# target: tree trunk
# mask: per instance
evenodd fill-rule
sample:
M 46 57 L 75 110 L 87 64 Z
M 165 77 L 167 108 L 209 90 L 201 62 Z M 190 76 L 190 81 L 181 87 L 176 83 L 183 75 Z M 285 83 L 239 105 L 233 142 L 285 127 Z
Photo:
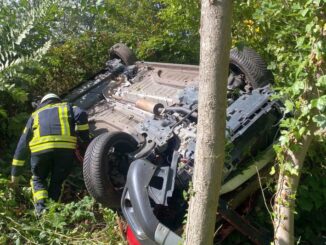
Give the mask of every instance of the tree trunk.
M 219 193 L 221 182 L 224 160 L 225 138 L 226 110 L 227 104 L 226 95 L 231 35 L 232 5 L 232 0 L 201 0 L 201 27 L 200 31 L 201 35 L 199 82 L 199 94 L 197 136 L 194 173 L 193 178 L 193 196 L 191 196 L 186 230 L 186 239 L 185 244 L 191 245 L 204 244 L 202 245 L 212 244 L 215 224 Z
M 287 155 L 288 159 L 295 168 L 298 169 L 299 173 L 298 175 L 286 173 L 285 171 L 280 171 L 275 198 L 274 210 L 276 215 L 274 222 L 274 229 L 275 243 L 279 245 L 293 245 L 295 241 L 294 236 L 294 219 L 295 197 L 297 190 L 300 178 L 300 174 L 306 154 L 311 143 L 313 136 L 312 134 L 308 135 L 305 135 L 301 141 L 298 145 L 301 146 L 299 150 L 295 152 L 288 150 Z
M 293 142 L 291 149 L 286 149 L 284 156 L 285 161 L 287 164 L 291 164 L 292 168 L 296 169 L 297 174 L 293 174 L 281 167 L 279 177 L 277 184 L 277 191 L 275 195 L 274 210 L 275 215 L 274 222 L 274 242 L 278 245 L 294 245 L 295 241 L 294 230 L 294 215 L 296 195 L 305 158 L 311 143 L 313 139 L 317 128 L 312 119 L 317 113 L 316 109 L 312 109 L 306 123 L 307 127 L 307 132 L 302 138 Z M 309 89 L 303 93 L 302 98 L 303 99 L 309 102 L 313 99 L 318 98 L 318 94 L 315 80 L 310 77 L 309 82 Z M 319 73 L 317 73 L 317 78 L 319 77 Z

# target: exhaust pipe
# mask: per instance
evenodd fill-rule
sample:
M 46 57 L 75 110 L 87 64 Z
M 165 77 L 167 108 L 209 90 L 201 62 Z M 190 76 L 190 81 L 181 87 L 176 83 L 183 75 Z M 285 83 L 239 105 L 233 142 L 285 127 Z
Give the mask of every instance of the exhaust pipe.
M 164 108 L 163 104 L 159 103 L 157 103 L 143 99 L 139 99 L 138 101 L 137 99 L 135 106 L 138 108 L 143 110 L 154 114 L 155 115 L 160 115 L 160 114 Z

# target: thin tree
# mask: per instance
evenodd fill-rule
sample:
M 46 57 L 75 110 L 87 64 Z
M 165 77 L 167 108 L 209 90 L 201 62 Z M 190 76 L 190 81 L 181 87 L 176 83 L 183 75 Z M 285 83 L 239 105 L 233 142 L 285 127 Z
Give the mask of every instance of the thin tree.
M 201 3 L 200 51 L 199 92 L 197 139 L 195 156 L 196 161 L 194 169 L 193 184 L 193 194 L 190 199 L 190 203 L 186 231 L 186 237 L 185 244 L 191 245 L 200 244 L 206 245 L 212 244 L 214 231 L 219 194 L 219 190 L 221 185 L 222 171 L 224 163 L 225 137 L 226 111 L 227 104 L 226 95 L 229 60 L 229 53 L 231 40 L 232 0 L 202 0 Z
M 277 191 L 275 195 L 274 212 L 274 234 L 275 244 L 280 245 L 292 245 L 296 243 L 294 228 L 294 218 L 295 212 L 296 196 L 302 171 L 307 153 L 314 138 L 317 134 L 317 130 L 325 129 L 325 119 L 321 116 L 325 111 L 325 100 L 321 96 L 325 94 L 326 68 L 326 50 L 320 47 L 326 47 L 326 29 L 325 12 L 326 2 L 315 2 L 311 3 L 301 3 L 305 8 L 305 13 L 309 13 L 310 19 L 307 17 L 307 25 L 312 26 L 311 30 L 303 35 L 309 37 L 308 47 L 310 48 L 310 55 L 306 55 L 304 59 L 304 69 L 298 66 L 298 71 L 304 73 L 304 79 L 298 81 L 304 84 L 302 93 L 297 99 L 301 105 L 300 109 L 292 112 L 293 114 L 290 122 L 296 126 L 282 132 L 281 138 L 277 153 L 277 158 L 280 168 L 280 172 L 277 184 Z M 322 137 L 325 139 L 325 133 Z

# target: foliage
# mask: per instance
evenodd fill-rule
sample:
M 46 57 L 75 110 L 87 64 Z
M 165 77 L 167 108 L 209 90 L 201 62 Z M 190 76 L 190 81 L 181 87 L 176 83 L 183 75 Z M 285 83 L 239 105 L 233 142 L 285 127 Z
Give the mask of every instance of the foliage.
M 20 112 L 27 109 L 24 103 L 28 101 L 28 93 L 26 81 L 28 75 L 25 71 L 27 65 L 40 59 L 43 54 L 49 49 L 51 42 L 50 37 L 46 35 L 49 31 L 50 27 L 46 22 L 54 16 L 50 13 L 55 10 L 56 5 L 55 1 L 44 1 L 38 4 L 27 1 L 21 1 L 17 2 L 9 1 L 1 1 L 0 6 L 0 117 L 1 121 L 0 128 L 0 146 L 5 145 L 3 141 L 15 135 L 15 131 L 11 131 L 12 127 L 10 123 L 12 116 L 18 114 L 18 117 L 13 119 L 14 122 L 21 118 Z
M 32 98 L 36 97 L 50 91 L 54 92 L 60 95 L 65 93 L 70 89 L 85 80 L 88 79 L 101 69 L 107 60 L 108 58 L 108 48 L 114 44 L 114 40 L 107 33 L 103 32 L 91 33 L 93 32 L 86 32 L 78 37 L 69 39 L 63 44 L 54 45 L 42 59 L 39 65 L 31 67 L 30 68 L 34 73 L 33 80 L 35 85 L 31 86 L 29 89 Z
M 326 240 L 322 238 L 322 234 L 325 234 L 326 230 L 326 223 L 324 215 L 326 211 L 326 198 L 325 194 L 326 182 L 326 170 L 324 165 L 323 169 L 317 168 L 310 170 L 307 174 L 303 176 L 303 183 L 299 186 L 298 193 L 297 217 L 296 217 L 295 221 L 299 224 L 296 226 L 298 235 L 299 233 L 303 242 L 307 241 L 311 241 L 311 244 L 322 244 Z M 302 224 L 309 224 L 308 226 Z
M 103 19 L 97 22 L 102 24 L 98 29 L 103 30 L 104 25 L 109 33 L 119 42 L 123 42 L 134 48 L 139 59 L 179 63 L 198 63 L 199 51 L 199 1 L 176 1 L 166 0 L 160 1 L 150 0 L 131 1 L 123 0 L 121 1 L 109 0 L 104 2 L 103 5 L 105 10 L 101 9 L 107 17 L 107 23 L 103 22 Z
M 10 182 L 0 173 L 0 231 L 1 229 L 0 240 L 0 244 L 103 244 L 124 244 L 119 230 L 116 224 L 117 215 L 114 211 L 104 208 L 95 203 L 93 199 L 83 194 L 78 198 L 75 193 L 71 193 L 75 200 L 68 203 L 56 203 L 52 202 L 48 203 L 48 211 L 39 218 L 34 213 L 32 205 L 31 187 L 22 187 L 19 191 L 8 187 Z M 68 197 L 72 190 L 68 183 L 66 186 L 65 197 Z M 71 176 L 69 181 L 78 182 L 78 172 L 75 176 Z M 78 192 L 84 192 L 84 185 L 78 187 Z M 28 186 L 28 181 L 24 180 L 21 186 Z M 79 168 L 75 170 L 80 172 Z
M 199 64 L 199 37 L 200 1 L 180 0 L 122 0 L 86 1 L 82 0 L 56 1 L 19 1 L 0 1 L 0 161 L 1 165 L 0 188 L 0 228 L 2 232 L 0 243 L 6 243 L 15 241 L 23 243 L 80 243 L 81 239 L 93 243 L 107 242 L 109 236 L 117 242 L 122 242 L 114 228 L 115 216 L 111 211 L 98 207 L 88 197 L 67 205 L 61 204 L 52 204 L 49 213 L 38 221 L 32 212 L 29 190 L 25 188 L 24 195 L 19 200 L 13 197 L 13 191 L 7 189 L 9 169 L 2 166 L 9 163 L 15 145 L 31 109 L 30 102 L 46 92 L 51 91 L 61 94 L 82 81 L 94 75 L 101 67 L 107 59 L 107 49 L 117 42 L 124 42 L 134 49 L 139 59 L 178 63 Z M 234 0 L 233 45 L 241 46 L 246 45 L 255 49 L 264 56 L 275 76 L 275 87 L 285 100 L 286 112 L 292 115 L 283 121 L 280 143 L 276 148 L 280 162 L 285 149 L 296 147 L 295 143 L 308 132 L 307 124 L 313 120 L 317 126 L 316 134 L 317 138 L 309 151 L 309 156 L 303 177 L 303 185 L 298 189 L 297 230 L 302 241 L 309 240 L 322 232 L 325 202 L 326 198 L 323 191 L 325 178 L 322 164 L 325 158 L 325 150 L 322 146 L 325 139 L 325 97 L 326 80 L 325 67 L 326 32 L 325 15 L 325 0 L 277 0 L 273 1 L 261 0 Z M 294 174 L 298 171 L 285 163 L 281 166 Z M 104 220 L 110 224 L 110 228 L 105 227 Z M 303 224 L 317 222 L 309 227 Z M 313 87 L 314 97 L 310 99 L 311 92 Z
M 241 11 L 236 11 L 236 24 L 234 34 L 239 37 L 234 40 L 237 45 L 249 44 L 264 53 L 270 62 L 269 66 L 274 72 L 276 80 L 276 88 L 280 97 L 284 99 L 285 111 L 289 116 L 284 119 L 281 124 L 281 136 L 278 144 L 274 146 L 277 154 L 278 166 L 281 172 L 287 176 L 299 176 L 301 172 L 299 166 L 294 166 L 287 158 L 288 151 L 297 152 L 300 148 L 299 143 L 305 135 L 316 135 L 314 145 L 309 151 L 310 156 L 325 140 L 325 100 L 325 84 L 324 86 L 326 48 L 325 15 L 326 1 L 301 0 L 299 1 L 243 1 L 238 3 L 241 7 Z M 313 209 L 317 217 L 324 211 L 313 204 L 325 202 L 325 196 L 318 194 L 319 190 L 318 185 L 310 185 L 312 181 L 322 182 L 322 175 L 317 175 L 313 178 L 305 177 L 303 187 L 310 186 L 310 201 L 306 195 L 304 189 L 299 186 L 298 199 L 298 207 L 295 211 L 306 214 L 297 218 L 301 220 L 296 223 L 302 241 L 306 241 L 320 235 L 321 230 L 310 227 L 300 226 L 301 221 L 313 220 L 314 215 L 309 216 L 303 211 L 303 207 Z M 314 167 L 320 170 L 325 157 L 325 149 L 322 149 L 315 161 Z M 295 193 L 289 197 L 293 201 L 296 197 Z M 307 174 L 316 172 L 312 169 L 308 169 Z M 282 196 L 282 203 L 286 197 Z M 238 25 L 243 27 L 238 29 Z
M 0 38 L 1 47 L 0 45 L 0 92 L 4 93 L 5 92 L 9 93 L 16 102 L 24 102 L 28 99 L 22 83 L 23 77 L 21 73 L 27 63 L 40 58 L 49 48 L 51 43 L 49 38 L 44 35 L 46 31 L 45 27 L 40 25 L 40 21 L 44 23 L 44 19 L 52 5 L 49 1 L 45 1 L 41 4 L 34 6 L 30 5 L 27 1 L 22 1 L 20 5 L 14 2 L 7 3 L 5 0 L 1 4 L 0 17 L 1 21 Z
M 159 32 L 149 37 L 138 48 L 140 56 L 158 61 L 162 61 L 176 63 L 198 64 L 199 58 L 199 32 L 200 10 L 200 1 L 185 1 L 165 0 L 160 3 L 161 8 L 158 17 L 161 23 Z
M 27 1 L 9 2 L 1 1 L 0 18 L 1 34 L 0 41 L 0 101 L 0 149 L 9 148 L 8 139 L 13 137 L 15 138 L 19 135 L 31 109 L 30 103 L 50 91 L 62 94 L 77 84 L 95 74 L 103 65 L 107 58 L 107 49 L 115 43 L 107 32 L 96 32 L 86 31 L 92 28 L 85 28 L 85 24 L 80 23 L 72 17 L 79 15 L 78 8 L 74 8 L 75 4 L 85 9 L 88 5 L 83 0 L 79 3 L 55 1 L 42 1 L 42 5 Z M 81 26 L 78 30 L 74 29 L 69 33 L 66 27 L 72 24 Z M 63 15 L 74 11 L 78 11 L 67 19 Z M 18 121 L 21 123 L 14 127 L 8 122 Z M 69 41 L 63 39 L 70 35 Z M 54 45 L 50 48 L 51 39 Z M 91 7 L 89 11 L 95 11 Z

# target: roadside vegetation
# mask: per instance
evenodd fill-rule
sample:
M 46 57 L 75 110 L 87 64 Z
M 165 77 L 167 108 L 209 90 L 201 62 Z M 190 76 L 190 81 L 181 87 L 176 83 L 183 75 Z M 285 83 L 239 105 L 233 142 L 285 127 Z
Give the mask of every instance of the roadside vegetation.
M 18 193 L 11 188 L 9 183 L 10 167 L 13 152 L 28 116 L 32 110 L 31 103 L 49 91 L 62 94 L 81 82 L 90 78 L 100 69 L 108 58 L 108 48 L 118 42 L 123 42 L 133 49 L 139 59 L 177 63 L 198 64 L 199 58 L 199 35 L 200 1 L 168 0 L 130 0 L 86 1 L 79 0 L 33 1 L 24 0 L 14 1 L 5 0 L 0 2 L 0 231 L 0 244 L 124 244 L 121 231 L 122 224 L 119 220 L 116 211 L 105 209 L 95 203 L 88 195 L 83 183 L 80 166 L 76 165 L 73 175 L 69 177 L 62 203 L 50 205 L 50 211 L 39 220 L 34 216 L 29 185 L 30 172 L 27 167 Z M 249 46 L 264 56 L 275 76 L 274 88 L 284 100 L 286 111 L 292 116 L 283 121 L 280 141 L 275 144 L 277 159 L 270 173 L 272 179 L 279 174 L 291 178 L 301 177 L 297 192 L 291 193 L 284 206 L 291 202 L 291 209 L 295 211 L 295 236 L 301 244 L 321 244 L 326 242 L 326 146 L 325 141 L 326 129 L 326 62 L 326 0 L 273 1 L 263 0 L 234 0 L 232 32 L 233 46 Z M 253 211 L 256 224 L 271 226 L 280 218 L 275 210 L 269 215 L 262 201 Z M 291 152 L 297 153 L 306 136 L 311 136 L 306 157 L 300 166 L 293 165 L 286 156 Z M 271 211 L 276 187 L 276 183 L 269 185 L 263 192 L 273 201 L 266 200 Z M 238 240 L 239 236 L 232 236 L 230 243 Z

